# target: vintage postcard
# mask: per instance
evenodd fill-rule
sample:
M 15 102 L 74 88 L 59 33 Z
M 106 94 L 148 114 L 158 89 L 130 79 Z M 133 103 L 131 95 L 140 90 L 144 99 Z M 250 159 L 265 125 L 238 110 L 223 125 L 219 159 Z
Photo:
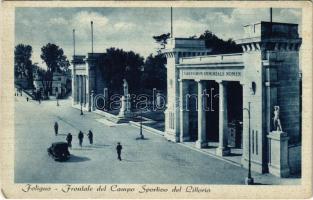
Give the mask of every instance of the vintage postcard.
M 3 1 L 1 7 L 1 148 L 1 192 L 4 198 L 109 198 L 113 199 L 156 198 L 162 199 L 181 198 L 187 199 L 234 198 L 310 198 L 312 194 L 312 1 L 298 1 L 245 2 L 237 1 L 168 1 L 115 1 Z

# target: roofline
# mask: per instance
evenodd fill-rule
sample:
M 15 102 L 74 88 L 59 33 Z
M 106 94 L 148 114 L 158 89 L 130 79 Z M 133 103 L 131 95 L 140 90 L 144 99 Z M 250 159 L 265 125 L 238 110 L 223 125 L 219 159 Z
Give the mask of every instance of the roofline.
M 269 23 L 275 24 L 279 24 L 288 25 L 297 26 L 300 24 L 292 23 L 279 22 L 275 22 L 263 21 L 259 21 L 261 22 L 247 24 L 242 27 L 246 27 L 252 25 L 260 24 L 264 23 L 271 24 Z

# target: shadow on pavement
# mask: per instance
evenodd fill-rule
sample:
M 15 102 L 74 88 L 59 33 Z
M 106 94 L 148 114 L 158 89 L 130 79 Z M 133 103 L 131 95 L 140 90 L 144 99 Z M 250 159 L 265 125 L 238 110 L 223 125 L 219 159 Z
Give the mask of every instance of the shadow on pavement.
M 103 148 L 108 147 L 113 145 L 99 144 L 94 144 L 87 147 L 96 148 Z
M 137 137 L 136 140 L 149 140 L 149 138 L 145 138 Z
M 271 185 L 269 184 L 259 183 L 255 182 L 257 183 L 253 183 L 252 185 Z
M 81 147 L 83 148 L 73 148 L 69 150 L 74 150 L 85 151 L 94 150 L 90 148 Z
M 226 155 L 231 157 L 234 156 L 242 156 L 242 154 L 236 153 L 231 153 L 228 155 Z
M 66 162 L 81 162 L 88 161 L 91 160 L 87 157 L 82 157 L 76 156 L 72 154 L 71 155 L 71 156 L 69 160 Z
M 297 178 L 301 179 L 302 178 L 301 173 L 302 172 L 300 172 L 295 174 L 291 174 L 285 179 L 292 178 Z
M 131 162 L 144 162 L 141 160 L 134 160 L 122 159 L 122 161 Z
M 66 136 L 68 135 L 63 133 L 59 133 L 55 136 L 60 136 L 58 135 L 62 136 Z

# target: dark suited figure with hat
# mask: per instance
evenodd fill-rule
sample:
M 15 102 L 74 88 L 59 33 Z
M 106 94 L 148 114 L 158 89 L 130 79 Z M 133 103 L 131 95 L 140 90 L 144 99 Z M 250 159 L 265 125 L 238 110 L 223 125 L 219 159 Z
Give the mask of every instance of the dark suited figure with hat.
M 118 161 L 119 159 L 121 162 L 122 159 L 121 158 L 122 144 L 121 146 L 120 142 L 118 142 L 116 148 L 117 153 L 118 157 Z

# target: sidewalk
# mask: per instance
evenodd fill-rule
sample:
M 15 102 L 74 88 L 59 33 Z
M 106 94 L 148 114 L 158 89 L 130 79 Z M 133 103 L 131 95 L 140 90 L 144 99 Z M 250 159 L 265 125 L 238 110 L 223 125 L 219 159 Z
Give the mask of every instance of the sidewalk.
M 214 143 L 211 144 L 212 148 L 199 149 L 195 147 L 194 142 L 186 142 L 184 143 L 172 143 L 175 145 L 181 146 L 185 148 L 185 149 L 189 149 L 208 156 L 216 160 L 220 160 L 226 163 L 239 167 L 243 169 L 248 173 L 248 171 L 241 166 L 241 158 L 242 150 L 238 149 L 232 149 L 232 156 L 228 156 L 222 157 L 215 155 Z M 294 185 L 301 184 L 301 178 L 296 176 L 292 176 L 288 178 L 279 178 L 267 173 L 268 174 L 261 174 L 252 172 L 252 175 L 256 184 L 267 185 Z M 111 127 L 122 126 L 121 124 L 116 124 L 106 119 L 103 116 L 99 118 L 100 115 L 96 112 L 86 112 L 89 114 L 86 116 L 93 118 L 98 122 L 107 127 Z M 163 136 L 164 133 L 160 131 L 144 125 L 143 122 L 143 129 L 145 132 L 145 136 L 149 138 L 149 132 L 159 137 L 164 139 L 163 142 L 165 143 L 167 142 Z M 129 124 L 136 128 L 140 128 L 140 122 L 135 122 L 131 121 Z M 69 102 L 67 106 L 72 106 Z M 127 128 L 126 123 L 123 128 Z

